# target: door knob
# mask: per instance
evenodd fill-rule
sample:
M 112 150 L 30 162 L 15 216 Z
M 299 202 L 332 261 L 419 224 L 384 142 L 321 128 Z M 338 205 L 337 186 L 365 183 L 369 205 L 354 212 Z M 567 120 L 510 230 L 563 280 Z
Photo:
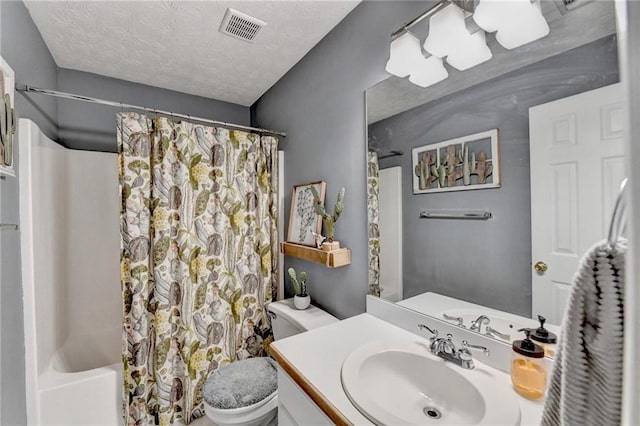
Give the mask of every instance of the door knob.
M 535 263 L 534 268 L 538 273 L 543 273 L 548 270 L 548 265 L 544 262 L 543 261 L 539 261 Z

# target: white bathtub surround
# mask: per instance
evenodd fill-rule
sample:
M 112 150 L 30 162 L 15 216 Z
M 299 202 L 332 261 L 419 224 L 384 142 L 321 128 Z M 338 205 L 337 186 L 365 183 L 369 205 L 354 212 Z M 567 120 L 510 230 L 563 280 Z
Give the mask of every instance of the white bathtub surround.
M 363 345 L 379 341 L 396 341 L 400 340 L 420 343 L 428 345 L 428 340 L 417 337 L 414 334 L 367 314 L 363 314 L 277 342 L 272 344 L 287 361 L 292 366 L 298 371 L 301 379 L 312 385 L 328 404 L 329 409 L 334 409 L 352 424 L 361 425 L 372 424 L 349 400 L 343 389 L 340 377 L 340 372 L 344 361 L 349 354 Z M 522 425 L 539 425 L 542 410 L 542 402 L 531 401 L 519 396 L 513 391 L 520 409 Z M 509 375 L 486 365 L 477 356 L 474 371 L 487 376 L 497 386 L 507 389 L 512 389 Z M 281 394 L 281 400 L 285 408 L 284 412 L 298 424 L 309 424 L 307 414 L 294 406 L 287 407 L 287 398 Z M 327 414 L 312 403 L 305 393 L 306 401 L 317 410 L 309 415 L 319 420 L 320 424 L 331 424 Z M 293 383 L 290 376 L 280 370 L 279 375 L 285 383 Z M 293 392 L 303 392 L 301 388 L 292 384 Z
M 118 265 L 119 261 L 117 159 L 115 154 L 67 150 L 44 136 L 32 121 L 21 119 L 19 123 L 20 147 L 20 194 L 22 277 L 24 301 L 27 407 L 28 423 L 36 425 L 116 425 L 122 423 L 121 397 L 122 379 L 120 360 L 121 312 Z
M 276 296 L 277 240 L 277 138 L 161 118 L 153 120 L 139 113 L 118 113 L 118 143 L 120 160 L 122 275 L 125 332 L 124 349 L 124 395 L 126 423 L 159 424 L 166 425 L 181 421 L 186 423 L 205 414 L 202 390 L 209 375 L 219 367 L 246 358 L 266 355 L 263 344 L 271 334 L 265 304 Z

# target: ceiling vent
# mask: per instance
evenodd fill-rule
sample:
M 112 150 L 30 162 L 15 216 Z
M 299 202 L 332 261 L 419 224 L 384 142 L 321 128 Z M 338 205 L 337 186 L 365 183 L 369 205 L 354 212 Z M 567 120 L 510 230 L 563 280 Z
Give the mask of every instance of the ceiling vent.
M 259 32 L 267 23 L 261 20 L 248 15 L 232 8 L 228 8 L 220 27 L 220 31 L 223 33 L 248 42 L 253 42 Z

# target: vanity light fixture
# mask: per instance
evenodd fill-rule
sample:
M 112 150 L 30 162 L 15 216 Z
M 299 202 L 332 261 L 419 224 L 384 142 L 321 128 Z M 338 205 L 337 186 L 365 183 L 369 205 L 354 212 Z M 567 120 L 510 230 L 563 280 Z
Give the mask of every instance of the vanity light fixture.
M 513 49 L 543 37 L 549 34 L 549 27 L 541 11 L 540 0 L 444 0 L 406 24 L 392 34 L 389 59 L 386 65 L 386 71 L 401 78 L 409 77 L 410 82 L 422 87 L 428 87 L 448 78 L 448 72 L 443 64 L 443 60 L 457 70 L 464 71 L 491 59 L 492 53 L 486 43 L 486 32 L 496 32 L 496 40 L 507 49 Z M 425 58 L 418 37 L 410 31 L 411 27 L 429 17 L 429 32 L 424 42 L 424 50 L 431 55 Z M 472 20 L 472 26 L 477 25 L 475 31 L 470 31 L 468 21 Z
M 507 49 L 512 49 L 539 39 L 549 34 L 550 30 L 547 22 L 542 13 L 540 0 L 511 0 L 507 1 L 481 0 L 479 4 L 475 9 L 473 19 L 477 25 L 488 32 L 496 32 L 496 40 Z
M 422 53 L 419 38 L 410 32 L 406 31 L 391 42 L 390 51 L 390 56 L 385 68 L 387 72 L 402 78 L 407 77 L 420 62 L 425 59 Z
M 479 30 L 472 34 L 467 28 L 465 22 L 465 11 L 452 3 L 430 18 L 429 32 L 424 44 L 425 50 L 431 54 L 440 58 L 446 57 L 446 62 L 456 69 L 463 71 L 485 62 L 492 58 L 492 52 L 486 44 L 484 30 Z
M 435 56 L 430 56 L 422 61 L 413 69 L 409 79 L 410 82 L 424 88 L 435 84 L 447 78 L 448 76 L 448 72 L 443 64 L 443 60 Z
M 392 41 L 390 48 L 390 57 L 385 67 L 386 71 L 392 74 L 403 78 L 409 76 L 409 81 L 424 88 L 443 80 L 448 77 L 448 73 L 440 58 L 433 56 L 425 58 L 421 46 L 420 39 L 411 32 L 407 31 L 402 34 Z

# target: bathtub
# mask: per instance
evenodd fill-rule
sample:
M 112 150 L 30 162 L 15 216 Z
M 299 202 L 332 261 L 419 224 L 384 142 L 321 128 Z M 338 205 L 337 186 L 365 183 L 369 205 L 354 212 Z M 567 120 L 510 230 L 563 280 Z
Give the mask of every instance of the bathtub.
M 54 355 L 48 368 L 37 378 L 38 386 L 38 420 L 33 424 L 50 425 L 98 425 L 113 426 L 122 424 L 122 364 L 119 359 L 119 350 L 115 357 L 112 347 L 108 347 L 107 343 L 115 344 L 117 349 L 120 342 L 120 333 L 118 329 L 116 332 L 108 331 L 85 337 L 68 340 Z
M 28 425 L 122 425 L 122 377 L 121 356 L 122 314 L 119 267 L 119 208 L 117 154 L 69 150 L 48 139 L 31 120 L 19 119 L 19 166 L 21 242 L 25 353 L 25 371 Z

